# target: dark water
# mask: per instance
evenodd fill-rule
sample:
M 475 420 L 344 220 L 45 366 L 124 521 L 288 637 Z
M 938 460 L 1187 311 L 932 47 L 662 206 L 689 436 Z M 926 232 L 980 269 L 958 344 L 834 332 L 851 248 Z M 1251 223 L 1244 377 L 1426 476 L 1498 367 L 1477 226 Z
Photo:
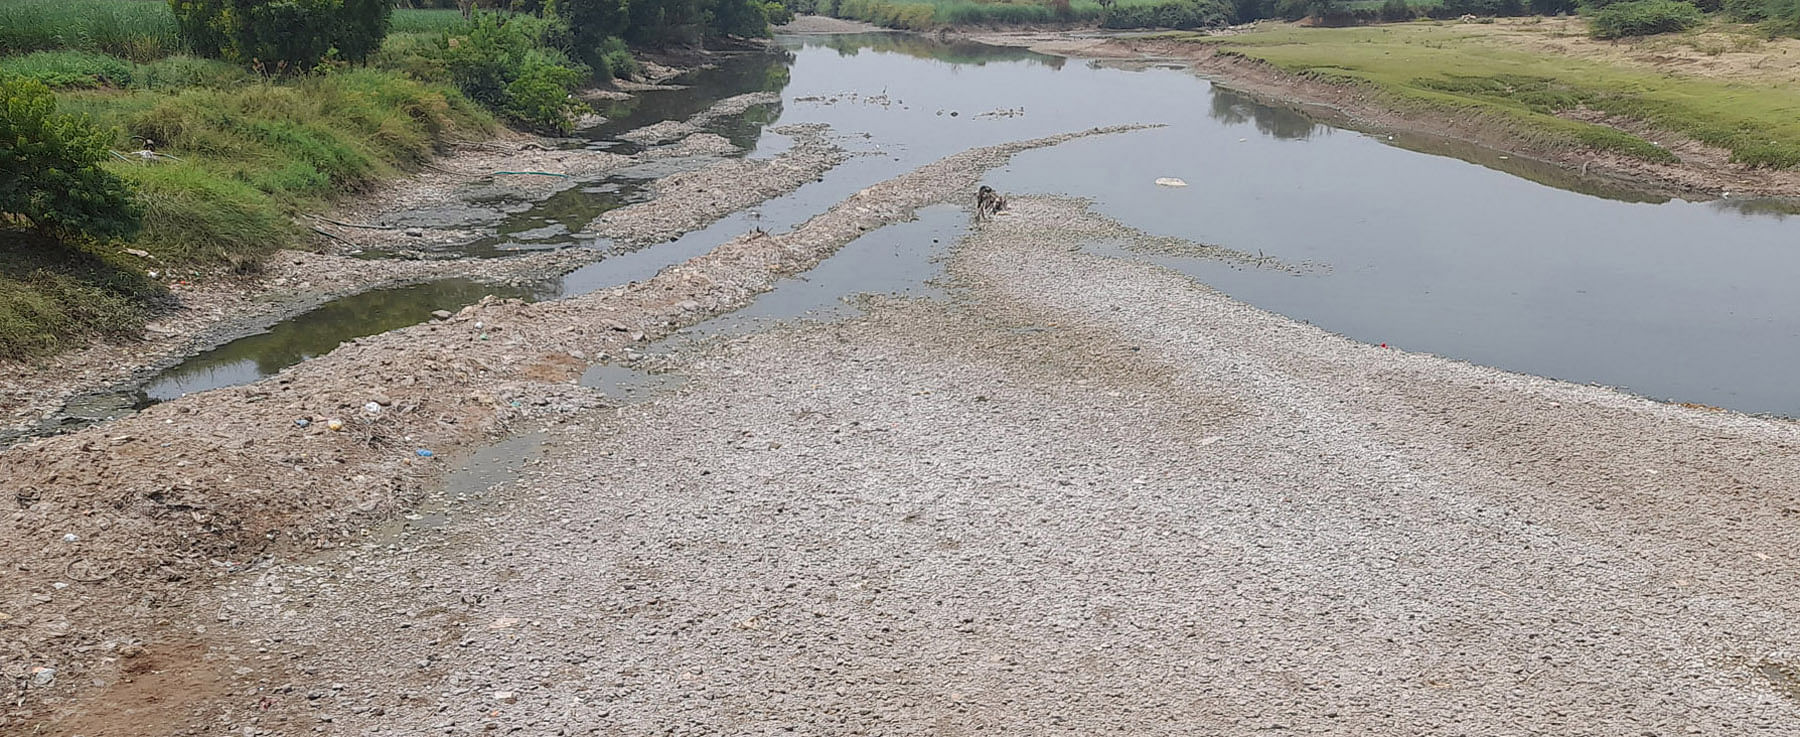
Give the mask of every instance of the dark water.
M 335 300 L 276 324 L 267 331 L 235 340 L 196 356 L 159 374 L 142 389 L 146 399 L 162 402 L 191 392 L 252 382 L 307 359 L 324 354 L 348 340 L 426 321 L 434 310 L 456 310 L 487 295 L 532 300 L 545 295 L 546 289 L 485 284 L 465 279 L 445 279 L 408 286 L 374 290 Z
M 569 296 L 640 279 L 757 227 L 778 232 L 795 226 L 863 188 L 971 147 L 1122 123 L 1164 123 L 1166 128 L 1088 139 L 1023 154 L 988 181 L 1011 193 L 1053 193 L 1090 197 L 1105 214 L 1145 230 L 1328 267 L 1299 276 L 1176 258 L 1156 259 L 1247 302 L 1357 338 L 1529 373 L 1613 385 L 1653 397 L 1800 417 L 1800 386 L 1787 381 L 1786 367 L 1800 362 L 1800 291 L 1787 286 L 1800 260 L 1800 223 L 1791 204 L 1750 199 L 1689 204 L 1453 141 L 1371 136 L 1319 124 L 1299 111 L 1263 104 L 1174 68 L 1072 61 L 1019 50 L 880 33 L 782 39 L 783 54 L 739 54 L 683 80 L 685 89 L 650 92 L 602 111 L 610 121 L 582 135 L 599 147 L 631 128 L 690 116 L 729 96 L 758 91 L 779 91 L 783 101 L 709 124 L 755 156 L 771 156 L 787 144 L 765 128 L 787 123 L 826 122 L 857 155 L 815 183 L 668 243 L 607 258 L 523 297 Z M 145 397 L 161 397 L 255 379 L 353 338 L 424 320 L 431 309 L 455 309 L 494 289 L 464 285 L 348 299 L 185 363 L 145 389 Z M 471 216 L 456 202 L 414 217 L 427 226 L 460 216 L 492 226 L 498 234 L 475 247 L 494 252 L 583 244 L 570 235 L 598 213 L 635 200 L 645 172 L 578 184 L 539 202 L 522 202 L 499 185 L 474 194 L 485 211 Z M 850 294 L 879 279 L 883 268 L 865 258 L 832 261 L 805 277 L 827 294 Z M 870 244 L 899 234 L 924 250 L 926 234 L 899 227 L 869 235 Z M 1157 177 L 1180 177 L 1186 188 L 1157 187 Z M 764 297 L 777 313 L 782 295 Z

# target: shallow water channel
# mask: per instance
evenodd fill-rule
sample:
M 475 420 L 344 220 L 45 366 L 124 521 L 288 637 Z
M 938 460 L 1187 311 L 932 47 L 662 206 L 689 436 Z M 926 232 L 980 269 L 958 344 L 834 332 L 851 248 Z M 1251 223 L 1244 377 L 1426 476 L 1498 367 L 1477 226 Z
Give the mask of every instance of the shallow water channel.
M 633 152 L 617 135 L 639 126 L 689 117 L 723 98 L 754 91 L 778 91 L 783 101 L 707 123 L 754 157 L 774 155 L 787 141 L 763 130 L 775 124 L 827 123 L 856 156 L 817 182 L 668 243 L 610 257 L 516 296 L 549 299 L 639 280 L 758 226 L 773 231 L 791 228 L 863 188 L 967 148 L 1120 123 L 1164 123 L 1166 128 L 1083 140 L 1022 154 L 988 181 L 1006 192 L 1065 194 L 1091 198 L 1101 212 L 1139 229 L 1325 267 L 1297 275 L 1176 257 L 1148 257 L 1253 304 L 1360 339 L 1528 373 L 1616 386 L 1651 397 L 1800 417 L 1800 385 L 1787 381 L 1786 367 L 1800 363 L 1800 291 L 1788 286 L 1800 259 L 1800 223 L 1765 203 L 1674 201 L 1453 142 L 1396 140 L 1321 125 L 1296 110 L 1264 105 L 1168 64 L 1104 64 L 903 34 L 782 37 L 783 54 L 736 55 L 687 79 L 685 89 L 649 92 L 601 111 L 612 119 L 568 144 Z M 132 395 L 138 403 L 260 378 L 349 339 L 417 321 L 433 309 L 454 309 L 501 288 L 421 285 L 405 309 L 376 309 L 365 295 L 346 299 L 183 363 Z M 539 247 L 604 247 L 573 236 L 587 218 L 645 197 L 642 171 L 568 186 L 538 203 L 509 202 L 488 183 L 470 191 L 471 200 L 499 201 L 480 216 L 493 234 L 457 250 L 459 254 L 497 257 Z M 847 252 L 811 276 L 846 294 L 887 266 Z M 440 211 L 411 213 L 406 225 L 465 227 L 470 209 L 452 203 Z M 1158 187 L 1158 177 L 1179 177 L 1188 187 Z

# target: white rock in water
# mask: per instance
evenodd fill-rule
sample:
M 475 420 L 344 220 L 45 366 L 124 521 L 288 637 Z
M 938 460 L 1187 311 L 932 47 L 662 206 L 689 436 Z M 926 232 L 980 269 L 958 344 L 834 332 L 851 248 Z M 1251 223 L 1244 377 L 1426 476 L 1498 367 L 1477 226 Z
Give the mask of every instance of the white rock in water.
M 1189 185 L 1186 182 L 1178 178 L 1165 177 L 1154 180 L 1156 185 L 1168 187 L 1185 187 Z

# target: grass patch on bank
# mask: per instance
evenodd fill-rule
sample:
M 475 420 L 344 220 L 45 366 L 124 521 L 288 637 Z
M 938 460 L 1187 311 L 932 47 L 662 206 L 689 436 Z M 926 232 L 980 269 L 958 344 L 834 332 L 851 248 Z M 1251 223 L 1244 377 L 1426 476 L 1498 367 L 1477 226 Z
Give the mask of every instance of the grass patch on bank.
M 165 0 L 4 0 L 0 5 L 0 56 L 28 53 L 33 51 L 63 49 L 100 52 L 136 61 L 148 61 L 182 52 L 185 48 L 178 35 L 174 16 Z
M 126 262 L 127 255 L 106 252 L 70 249 L 58 243 L 46 242 L 33 232 L 0 229 L 0 359 L 19 359 L 51 353 L 80 343 L 90 336 L 129 337 L 139 334 L 146 320 L 171 301 L 167 290 L 144 275 L 140 265 Z
M 1365 84 L 1387 96 L 1395 106 L 1461 115 L 1489 116 L 1547 144 L 1580 145 L 1614 151 L 1649 161 L 1674 161 L 1674 155 L 1649 141 L 1616 129 L 1559 117 L 1559 113 L 1590 110 L 1631 118 L 1729 150 L 1734 162 L 1781 169 L 1800 165 L 1800 91 L 1786 84 L 1748 80 L 1732 81 L 1679 76 L 1512 47 L 1479 31 L 1452 25 L 1414 23 L 1387 26 L 1331 29 L 1288 26 L 1237 35 L 1193 39 L 1245 57 L 1267 62 L 1285 71 L 1341 83 Z

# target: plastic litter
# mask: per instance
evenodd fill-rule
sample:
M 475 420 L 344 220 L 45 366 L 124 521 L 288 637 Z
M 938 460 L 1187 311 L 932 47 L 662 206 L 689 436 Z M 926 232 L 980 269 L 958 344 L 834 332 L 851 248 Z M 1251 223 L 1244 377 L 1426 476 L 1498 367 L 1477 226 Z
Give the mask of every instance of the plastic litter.
M 34 686 L 48 686 L 53 684 L 55 680 L 57 671 L 55 667 L 41 666 L 31 668 Z
M 62 536 L 63 541 L 68 542 L 75 542 L 79 540 L 78 536 L 72 533 L 69 533 Z
M 343 427 L 342 421 L 334 418 L 327 421 L 327 428 L 332 431 L 340 431 Z
M 1155 184 L 1159 186 L 1172 187 L 1185 187 L 1189 185 L 1182 179 L 1169 177 L 1155 179 Z
M 311 423 L 310 419 L 302 418 L 294 419 L 294 423 L 297 427 L 304 428 L 308 427 Z
M 423 458 L 430 458 L 434 456 L 434 452 L 428 449 L 420 448 L 415 451 L 417 456 Z
M 378 414 L 381 410 L 381 405 L 373 400 L 364 405 L 365 412 L 372 414 Z

